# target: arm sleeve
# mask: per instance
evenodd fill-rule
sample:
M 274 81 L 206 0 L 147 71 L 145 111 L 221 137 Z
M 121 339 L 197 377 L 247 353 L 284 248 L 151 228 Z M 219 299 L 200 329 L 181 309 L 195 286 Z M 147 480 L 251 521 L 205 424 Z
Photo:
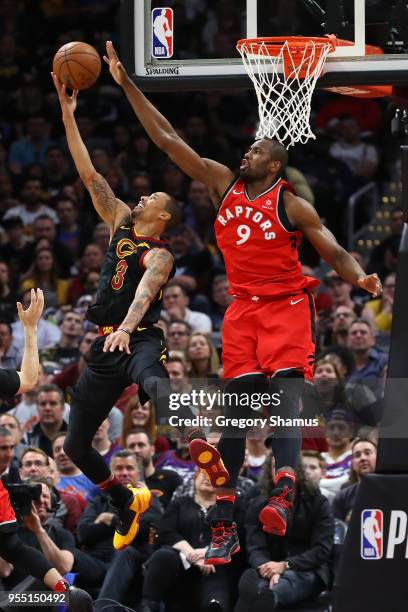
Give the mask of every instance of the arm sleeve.
M 308 549 L 301 554 L 290 556 L 287 559 L 293 569 L 297 571 L 307 571 L 316 569 L 323 564 L 329 561 L 333 545 L 334 533 L 334 521 L 329 504 L 326 498 L 319 495 L 318 503 L 316 504 L 312 519 L 310 542 Z
M 0 369 L 0 397 L 7 397 L 12 396 L 16 394 L 20 387 L 20 378 L 18 374 L 15 370 Z

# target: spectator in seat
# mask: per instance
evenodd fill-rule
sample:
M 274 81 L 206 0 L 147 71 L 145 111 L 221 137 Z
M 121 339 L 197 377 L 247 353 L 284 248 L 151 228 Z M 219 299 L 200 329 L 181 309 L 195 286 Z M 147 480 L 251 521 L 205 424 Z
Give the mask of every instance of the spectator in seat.
M 24 181 L 20 194 L 22 203 L 9 209 L 5 214 L 3 219 L 6 220 L 12 217 L 20 217 L 26 229 L 27 233 L 31 233 L 34 220 L 40 215 L 45 214 L 49 216 L 57 223 L 58 221 L 57 215 L 53 209 L 43 203 L 43 184 L 41 180 L 36 178 L 29 178 Z
M 329 413 L 326 417 L 326 440 L 328 447 L 328 451 L 322 453 L 326 466 L 326 475 L 321 481 L 321 486 L 328 490 L 336 493 L 348 479 L 349 471 L 351 464 L 351 440 L 353 436 L 354 423 L 350 413 L 340 408 L 336 408 Z
M 83 335 L 83 330 L 84 322 L 83 315 L 73 310 L 68 310 L 63 316 L 60 326 L 61 336 L 57 346 L 39 352 L 41 361 L 51 361 L 58 364 L 61 370 L 66 366 L 79 361 L 81 355 L 80 350 L 80 340 Z
M 377 455 L 377 446 L 373 439 L 365 438 L 356 438 L 351 445 L 352 459 L 352 463 L 349 483 L 346 483 L 336 495 L 333 502 L 333 507 L 334 517 L 348 523 L 350 519 L 358 489 L 362 477 L 375 471 Z
M 25 442 L 22 442 L 22 432 L 20 423 L 18 419 L 11 414 L 5 413 L 0 415 L 0 426 L 4 426 L 11 432 L 12 436 L 15 446 L 15 455 L 19 460 L 26 447 Z
M 177 432 L 176 449 L 174 450 L 169 450 L 161 454 L 156 461 L 155 465 L 157 469 L 170 469 L 177 473 L 183 480 L 196 471 L 196 467 L 190 456 L 189 452 L 188 443 Z
M 2 368 L 18 370 L 22 357 L 22 353 L 14 342 L 13 335 L 13 330 L 11 325 L 7 320 L 2 320 L 0 323 L 0 364 Z
M 212 285 L 212 304 L 210 313 L 213 329 L 215 331 L 220 331 L 221 329 L 224 316 L 227 309 L 234 297 L 228 293 L 229 286 L 227 278 L 225 275 L 218 275 L 214 277 Z
M 191 335 L 192 330 L 190 325 L 184 321 L 175 319 L 169 323 L 168 327 L 167 338 L 167 346 L 170 351 L 174 350 L 187 352 L 188 341 Z
M 148 563 L 143 585 L 141 608 L 142 612 L 158 612 L 163 602 L 167 605 L 176 590 L 178 600 L 182 595 L 185 609 L 206 610 L 212 600 L 214 609 L 226 612 L 231 608 L 231 592 L 230 581 L 233 577 L 235 557 L 230 565 L 222 566 L 204 565 L 204 555 L 210 540 L 209 526 L 207 517 L 215 503 L 216 492 L 203 472 L 198 470 L 195 477 L 194 497 L 182 497 L 171 502 L 167 508 L 160 523 L 159 536 L 160 549 L 153 553 Z M 219 603 L 216 609 L 215 601 Z
M 114 454 L 122 448 L 117 444 L 112 442 L 109 438 L 108 432 L 110 427 L 110 419 L 108 416 L 101 424 L 95 434 L 92 441 L 92 447 L 98 451 L 104 458 L 106 465 L 110 466 L 111 459 Z
M 37 115 L 26 119 L 25 124 L 25 133 L 24 137 L 14 141 L 11 145 L 9 155 L 9 162 L 12 173 L 16 175 L 21 175 L 27 167 L 36 162 L 44 163 L 46 152 L 53 143 L 49 136 L 51 124 L 46 121 L 45 117 Z
M 38 247 L 38 243 L 44 239 L 46 239 L 50 248 L 53 252 L 55 259 L 61 278 L 66 279 L 70 277 L 71 269 L 74 264 L 74 259 L 70 250 L 65 246 L 57 241 L 57 235 L 56 222 L 48 215 L 42 214 L 37 217 L 33 223 L 33 238 L 34 242 L 29 257 L 26 262 L 27 267 L 32 260 Z
M 212 275 L 213 262 L 211 254 L 196 232 L 186 224 L 182 224 L 173 229 L 166 234 L 175 257 L 176 273 L 176 278 L 173 280 L 183 286 L 186 292 L 191 293 L 198 291 L 203 293 L 207 292 Z
M 363 383 L 368 386 L 373 390 L 377 397 L 381 396 L 383 388 L 383 381 L 384 371 L 388 362 L 388 355 L 375 348 L 375 337 L 373 329 L 370 323 L 364 319 L 356 319 L 350 327 L 348 341 L 348 346 L 354 354 L 356 366 L 348 379 L 352 382 L 358 382 Z
M 120 443 L 124 449 L 126 446 L 126 438 L 129 431 L 135 427 L 140 427 L 144 429 L 151 440 L 154 440 L 156 453 L 161 453 L 167 451 L 170 447 L 168 440 L 162 436 L 157 436 L 157 428 L 154 407 L 150 401 L 142 405 L 136 392 L 125 404 Z
M 189 300 L 187 293 L 183 286 L 174 279 L 168 283 L 163 291 L 163 303 L 164 309 L 161 315 L 170 322 L 177 320 L 182 320 L 188 323 L 193 331 L 197 331 L 203 333 L 211 333 L 212 329 L 211 319 L 205 314 L 201 312 L 193 311 L 188 308 Z
M 39 387 L 37 395 L 37 406 L 39 421 L 27 435 L 28 444 L 39 448 L 49 456 L 53 456 L 53 441 L 56 434 L 67 430 L 67 424 L 64 419 L 64 400 L 62 392 L 56 385 L 50 384 L 44 384 Z
M 100 492 L 100 489 L 85 476 L 75 465 L 66 454 L 63 447 L 66 435 L 66 432 L 60 432 L 54 437 L 52 451 L 53 459 L 54 457 L 60 476 L 60 478 L 56 486 L 59 491 L 65 491 L 79 494 L 88 501 Z
M 351 116 L 346 115 L 341 118 L 337 128 L 338 136 L 338 140 L 330 147 L 330 155 L 334 158 L 344 163 L 348 168 L 351 174 L 355 179 L 354 185 L 352 185 L 352 191 L 354 191 L 374 177 L 377 171 L 379 162 L 378 153 L 376 147 L 361 141 L 361 134 L 360 127 L 357 121 Z
M 0 426 L 0 476 L 6 475 L 12 467 L 17 467 L 18 462 L 16 460 L 15 455 L 15 451 L 16 445 L 12 434 L 8 428 L 4 426 Z
M 140 522 L 140 528 L 136 538 L 129 547 L 119 552 L 113 557 L 113 547 L 112 542 L 116 521 L 116 516 L 109 502 L 109 498 L 104 493 L 100 493 L 90 503 L 81 521 L 78 531 L 78 538 L 87 551 L 95 557 L 99 558 L 107 564 L 108 569 L 96 603 L 96 610 L 103 610 L 112 612 L 116 609 L 112 602 L 129 602 L 129 605 L 135 605 L 135 596 L 138 592 L 143 571 L 143 566 L 154 548 L 158 526 L 162 515 L 162 510 L 159 501 L 153 498 L 152 505 L 142 516 Z M 136 487 L 142 476 L 137 459 L 130 450 L 120 450 L 112 457 L 111 468 L 114 475 L 125 485 L 130 484 Z
M 76 585 L 82 584 L 86 588 L 98 586 L 101 578 L 98 574 L 98 566 L 93 558 L 77 548 L 73 534 L 63 527 L 59 526 L 57 522 L 50 520 L 58 507 L 58 499 L 52 489 L 52 480 L 38 476 L 26 481 L 30 484 L 41 484 L 42 492 L 39 500 L 33 502 L 31 514 L 23 519 L 23 525 L 17 532 L 22 541 L 42 551 L 44 555 L 57 569 L 62 574 L 73 572 L 77 573 Z M 16 587 L 27 576 L 15 569 L 7 580 L 7 588 Z M 34 590 L 39 588 L 33 585 Z
M 16 296 L 11 286 L 10 270 L 8 264 L 4 261 L 0 261 L 0 320 L 6 321 L 11 324 L 15 319 L 16 302 L 17 300 Z
M 154 466 L 153 462 L 153 458 L 155 454 L 155 447 L 148 435 L 142 428 L 132 428 L 126 436 L 126 448 L 135 454 L 140 461 L 143 468 L 143 478 L 151 492 L 158 498 L 164 509 L 169 503 L 176 488 L 182 484 L 182 480 L 177 473 L 169 469 L 161 469 Z
M 331 344 L 345 346 L 347 346 L 348 336 L 350 325 L 357 317 L 357 316 L 354 310 L 348 306 L 338 306 L 333 313 L 333 318 L 332 333 Z
M 198 332 L 193 332 L 189 339 L 187 349 L 187 359 L 191 365 L 190 373 L 190 378 L 203 379 L 210 377 L 217 377 L 220 365 L 218 355 L 216 349 L 214 348 L 206 334 Z
M 54 484 L 54 476 L 51 469 L 51 463 L 52 459 L 39 448 L 30 446 L 25 449 L 20 459 L 20 468 L 19 472 L 22 480 L 25 480 L 37 477 L 42 477 L 51 479 L 53 483 L 53 490 L 57 491 Z M 74 533 L 85 506 L 83 499 L 74 494 L 65 492 L 59 492 L 60 502 L 59 506 L 55 514 L 55 520 L 59 520 L 62 527 Z
M 296 497 L 291 527 L 284 537 L 277 537 L 263 531 L 259 522 L 259 513 L 266 504 L 274 488 L 274 457 L 271 453 L 266 460 L 263 475 L 261 479 L 261 495 L 249 501 L 245 523 L 248 560 L 250 567 L 241 577 L 239 584 L 239 598 L 235 612 L 249 612 L 256 609 L 269 610 L 287 608 L 316 596 L 329 585 L 330 578 L 329 562 L 333 545 L 334 524 L 328 501 L 315 486 L 299 472 L 296 483 L 298 491 Z
M 395 273 L 391 273 L 386 276 L 383 283 L 383 292 L 381 297 L 367 302 L 362 313 L 362 317 L 373 321 L 376 329 L 380 332 L 390 332 L 392 323 L 392 313 L 394 298 L 396 278 Z
M 37 287 L 41 287 L 44 291 L 45 303 L 47 307 L 54 307 L 63 305 L 67 303 L 68 281 L 59 276 L 58 268 L 54 256 L 53 251 L 48 247 L 42 247 L 35 251 L 33 264 L 30 267 L 27 272 L 22 278 L 21 287 L 21 291 Z
M 26 271 L 26 267 L 25 267 L 28 255 L 31 251 L 32 247 L 24 231 L 24 225 L 20 216 L 11 217 L 11 216 L 6 219 L 3 217 L 1 224 L 5 231 L 7 238 L 7 243 L 0 245 L 0 258 L 7 262 L 10 267 L 11 272 L 15 274 L 20 274 Z
M 57 231 L 56 242 L 70 251 L 75 260 L 78 258 L 82 248 L 84 240 L 83 232 L 78 221 L 78 213 L 76 201 L 73 198 L 60 196 L 56 201 L 55 205 L 59 222 Z
M 76 303 L 79 298 L 86 292 L 85 283 L 87 275 L 92 271 L 100 273 L 101 268 L 104 261 L 105 254 L 99 245 L 93 244 L 91 243 L 86 246 L 80 264 L 80 273 L 71 280 L 68 291 L 68 303 Z
M 79 360 L 72 362 L 68 365 L 59 373 L 55 375 L 52 382 L 58 386 L 67 396 L 69 396 L 80 375 L 85 368 L 91 356 L 91 346 L 98 335 L 96 331 L 89 330 L 91 331 L 86 332 L 79 345 Z
M 301 450 L 301 466 L 305 475 L 306 479 L 313 483 L 328 500 L 331 504 L 335 496 L 335 493 L 329 489 L 325 488 L 321 483 L 322 478 L 324 478 L 326 474 L 326 466 L 324 458 L 318 451 L 312 450 Z
M 361 312 L 361 309 L 351 298 L 352 285 L 348 283 L 338 275 L 336 271 L 332 270 L 325 276 L 325 283 L 332 301 L 332 310 L 335 311 L 340 306 L 344 306 L 354 311 L 358 316 Z

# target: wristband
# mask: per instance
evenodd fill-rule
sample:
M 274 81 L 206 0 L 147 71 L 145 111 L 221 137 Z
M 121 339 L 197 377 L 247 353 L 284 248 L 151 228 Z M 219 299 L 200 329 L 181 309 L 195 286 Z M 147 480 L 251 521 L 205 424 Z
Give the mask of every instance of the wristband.
M 123 328 L 118 328 L 118 331 L 121 331 L 126 333 L 130 335 L 128 336 L 132 335 L 130 334 L 132 333 L 127 330 Z

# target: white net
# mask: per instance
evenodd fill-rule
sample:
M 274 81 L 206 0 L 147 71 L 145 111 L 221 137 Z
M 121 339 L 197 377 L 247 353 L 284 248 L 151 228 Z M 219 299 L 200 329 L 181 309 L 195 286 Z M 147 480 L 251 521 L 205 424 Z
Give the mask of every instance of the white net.
M 237 47 L 242 57 L 246 70 L 254 85 L 257 96 L 260 122 L 256 137 L 260 138 L 265 137 L 276 139 L 288 148 L 299 142 L 303 144 L 310 139 L 316 139 L 310 126 L 311 101 L 316 82 L 322 71 L 328 53 L 334 48 L 331 41 L 315 43 L 312 39 L 305 42 L 301 47 L 291 48 L 288 41 L 282 41 L 280 50 L 275 49 L 271 52 L 269 44 L 259 41 L 241 41 Z

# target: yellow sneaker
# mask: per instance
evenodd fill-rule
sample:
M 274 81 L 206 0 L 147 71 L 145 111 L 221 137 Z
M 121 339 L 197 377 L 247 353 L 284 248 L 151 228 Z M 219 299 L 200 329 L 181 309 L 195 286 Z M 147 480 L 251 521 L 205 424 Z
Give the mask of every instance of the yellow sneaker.
M 119 521 L 114 534 L 113 545 L 116 550 L 121 550 L 130 544 L 136 536 L 139 530 L 139 521 L 144 512 L 146 512 L 150 506 L 152 501 L 152 495 L 149 489 L 142 483 L 138 483 L 135 487 L 128 485 L 129 490 L 133 493 L 133 497 L 127 506 L 119 511 Z

